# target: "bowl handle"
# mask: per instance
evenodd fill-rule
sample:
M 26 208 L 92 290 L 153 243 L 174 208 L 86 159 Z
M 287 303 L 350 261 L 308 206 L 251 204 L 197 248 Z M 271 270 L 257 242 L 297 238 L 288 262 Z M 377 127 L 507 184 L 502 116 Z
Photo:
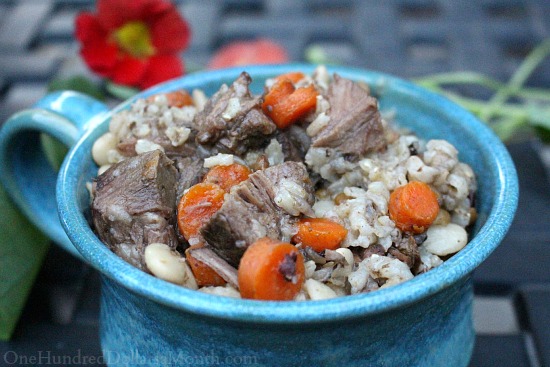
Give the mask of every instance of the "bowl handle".
M 68 148 L 72 147 L 78 139 L 108 112 L 108 107 L 103 103 L 89 96 L 71 91 L 59 91 L 47 95 L 37 102 L 34 108 L 22 111 L 13 115 L 5 122 L 0 130 L 0 180 L 8 194 L 25 216 L 52 240 L 77 257 L 82 258 L 65 233 L 58 218 L 55 191 L 57 173 L 47 159 L 41 144 L 40 135 L 44 133 L 58 140 Z

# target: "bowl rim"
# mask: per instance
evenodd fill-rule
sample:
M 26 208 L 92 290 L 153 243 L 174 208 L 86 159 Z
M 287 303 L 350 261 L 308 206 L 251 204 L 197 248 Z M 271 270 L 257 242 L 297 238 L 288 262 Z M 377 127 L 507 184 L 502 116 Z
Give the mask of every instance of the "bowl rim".
M 85 147 L 91 148 L 90 137 L 96 126 L 106 120 L 113 114 L 125 108 L 136 99 L 160 92 L 178 88 L 233 79 L 245 69 L 253 78 L 299 70 L 310 74 L 317 65 L 293 63 L 281 65 L 254 65 L 194 73 L 155 86 L 118 105 L 109 114 L 99 116 L 68 154 L 60 170 L 56 193 L 60 218 L 67 235 L 86 261 L 105 276 L 138 295 L 169 307 L 199 315 L 235 321 L 275 324 L 296 323 L 318 323 L 357 318 L 382 312 L 409 305 L 450 286 L 469 276 L 471 272 L 493 252 L 509 229 L 517 207 L 518 195 L 517 173 L 509 153 L 498 137 L 484 124 L 466 110 L 447 99 L 401 78 L 370 70 L 338 66 L 327 66 L 327 70 L 355 80 L 376 80 L 414 98 L 427 99 L 446 115 L 451 114 L 453 119 L 460 119 L 465 129 L 475 133 L 486 144 L 491 146 L 490 154 L 495 174 L 495 201 L 484 224 L 464 249 L 441 265 L 406 282 L 370 293 L 354 295 L 319 301 L 290 301 L 284 302 L 237 299 L 212 295 L 192 290 L 163 281 L 130 265 L 109 250 L 94 234 L 84 216 L 79 210 L 76 189 L 81 179 L 77 176 L 79 162 L 86 152 Z

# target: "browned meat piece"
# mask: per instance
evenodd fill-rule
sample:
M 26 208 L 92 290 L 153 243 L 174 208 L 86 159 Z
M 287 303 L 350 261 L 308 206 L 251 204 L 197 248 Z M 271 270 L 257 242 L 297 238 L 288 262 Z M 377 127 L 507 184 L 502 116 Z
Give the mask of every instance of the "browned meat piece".
M 318 265 L 322 265 L 326 264 L 327 261 L 325 257 L 324 257 L 319 253 L 318 253 L 310 247 L 306 246 L 307 247 L 302 247 L 300 250 L 306 261 L 311 260 L 312 260 Z
M 313 137 L 312 146 L 317 147 L 327 147 L 334 148 L 345 155 L 359 156 L 371 151 L 382 149 L 386 145 L 380 114 L 377 107 L 377 100 L 370 96 L 368 91 L 355 82 L 335 74 L 327 92 L 327 98 L 330 104 L 330 109 L 328 115 L 330 119 L 329 124 Z
M 175 226 L 176 214 L 176 171 L 171 160 L 159 150 L 154 150 L 125 160 L 114 165 L 96 179 L 94 199 L 91 206 L 92 218 L 95 230 L 102 241 L 108 245 L 112 251 L 133 265 L 146 271 L 143 255 L 146 246 L 151 243 L 163 243 L 174 249 L 178 245 Z
M 307 151 L 311 144 L 311 140 L 302 127 L 297 125 L 293 125 L 286 129 L 277 131 L 276 136 L 277 141 L 281 144 L 283 153 L 286 161 L 290 161 L 303 162 Z
M 196 141 L 201 144 L 214 147 L 220 151 L 242 155 L 250 148 L 260 147 L 268 142 L 271 136 L 276 130 L 276 126 L 261 110 L 262 96 L 252 96 L 248 88 L 252 78 L 244 71 L 229 88 L 223 87 L 207 102 L 203 110 L 195 116 L 194 125 L 197 131 Z
M 171 142 L 163 135 L 149 136 L 147 140 L 160 146 L 164 149 L 166 155 L 171 159 L 178 157 L 186 157 L 195 154 L 196 146 L 193 138 L 194 132 L 191 130 L 188 140 L 184 143 L 178 146 L 173 146 Z M 117 144 L 117 150 L 125 157 L 132 157 L 137 155 L 136 146 L 138 139 L 131 136 L 123 138 L 120 143 Z M 151 134 L 159 134 L 156 131 Z
M 175 166 L 178 172 L 177 179 L 177 186 L 176 191 L 177 197 L 176 201 L 179 202 L 179 200 L 183 194 L 183 192 L 192 186 L 200 182 L 204 176 L 208 171 L 208 169 L 204 168 L 204 161 L 198 157 L 195 156 L 191 157 L 177 157 L 175 160 Z
M 253 173 L 248 179 L 232 189 L 221 208 L 201 230 L 203 237 L 216 253 L 230 264 L 237 267 L 244 252 L 249 245 L 263 237 L 287 240 L 296 232 L 295 223 L 300 212 L 310 211 L 314 200 L 313 189 L 306 168 L 302 163 L 292 162 L 287 162 Z M 293 197 L 295 208 L 289 208 L 284 203 L 278 202 L 281 197 L 288 199 L 288 192 L 284 191 L 289 185 L 303 189 L 303 197 Z
M 250 167 L 253 171 L 262 170 L 263 170 L 269 167 L 269 161 L 266 155 L 264 154 L 260 155 L 259 155 L 254 163 L 250 165 Z
M 388 254 L 405 263 L 413 270 L 420 262 L 420 256 L 417 244 L 413 236 L 406 236 L 399 241 L 392 245 L 388 250 Z
M 382 256 L 385 256 L 385 250 L 383 246 L 379 244 L 371 244 L 371 245 L 363 250 L 360 256 L 361 259 L 365 259 L 368 258 L 374 254 Z

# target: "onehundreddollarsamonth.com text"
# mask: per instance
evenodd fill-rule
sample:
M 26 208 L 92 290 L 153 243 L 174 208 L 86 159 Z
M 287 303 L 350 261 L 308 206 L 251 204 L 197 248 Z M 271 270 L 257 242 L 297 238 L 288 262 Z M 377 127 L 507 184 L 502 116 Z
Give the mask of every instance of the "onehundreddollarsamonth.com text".
M 119 365 L 123 366 L 127 365 L 140 366 L 170 366 L 172 365 L 183 366 L 249 365 L 254 365 L 259 363 L 257 356 L 234 355 L 226 356 L 219 356 L 213 353 L 201 355 L 191 355 L 182 352 L 176 353 L 167 353 L 156 355 L 143 355 L 138 352 L 133 352 L 129 354 L 122 354 L 115 351 L 107 351 L 102 355 L 88 355 L 84 353 L 80 349 L 71 354 L 60 354 L 51 350 L 37 351 L 30 353 L 20 353 L 16 351 L 6 351 L 2 356 L 2 362 L 6 365 L 23 366 L 72 365 L 93 366 L 104 365 L 108 364 L 114 366 Z

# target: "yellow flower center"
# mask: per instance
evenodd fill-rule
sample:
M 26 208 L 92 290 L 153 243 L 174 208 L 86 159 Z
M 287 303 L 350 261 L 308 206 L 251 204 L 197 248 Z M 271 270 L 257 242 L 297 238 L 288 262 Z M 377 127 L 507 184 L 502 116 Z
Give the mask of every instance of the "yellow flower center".
M 139 58 L 151 56 L 155 53 L 155 49 L 151 41 L 151 38 L 148 26 L 144 22 L 138 21 L 133 21 L 125 24 L 114 32 L 114 37 L 119 47 L 131 55 Z

